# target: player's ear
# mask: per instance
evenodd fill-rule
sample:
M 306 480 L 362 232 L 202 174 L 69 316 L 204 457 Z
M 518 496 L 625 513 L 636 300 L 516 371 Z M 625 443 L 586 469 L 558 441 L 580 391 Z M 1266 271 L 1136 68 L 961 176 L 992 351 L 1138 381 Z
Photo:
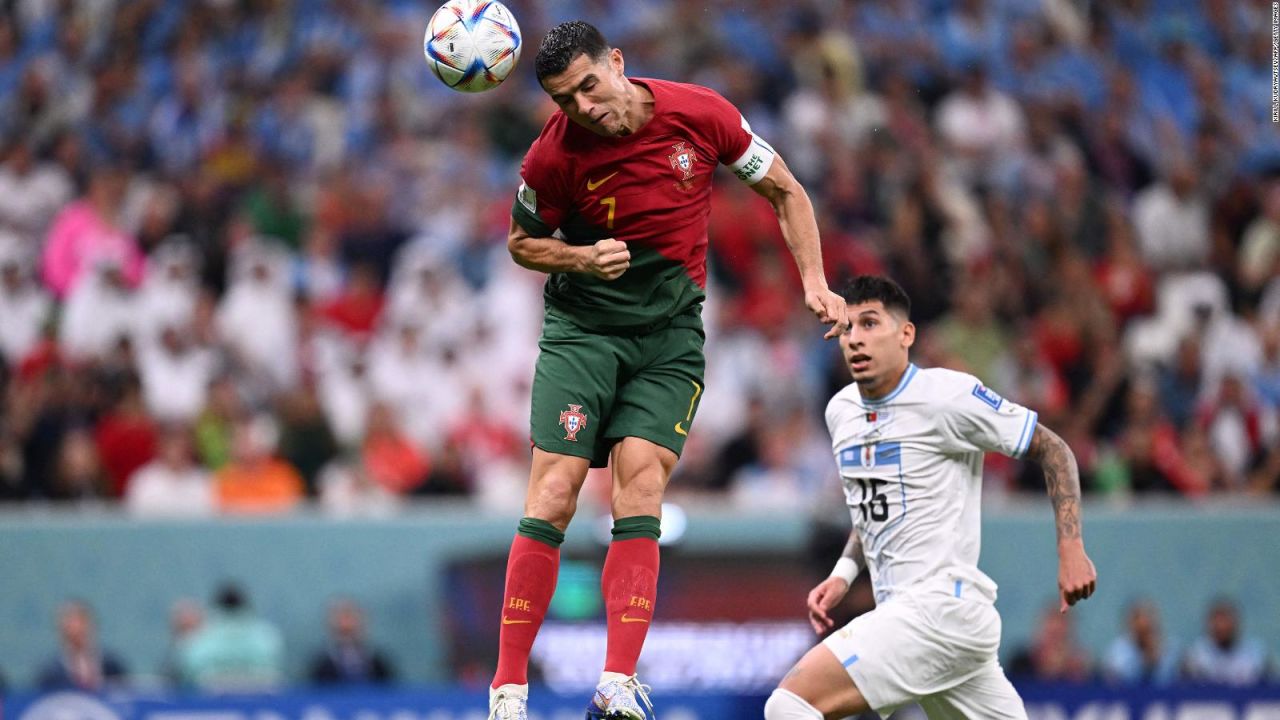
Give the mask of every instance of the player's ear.
M 910 321 L 906 321 L 902 323 L 901 329 L 903 348 L 909 348 L 913 346 L 916 335 L 916 326 Z
M 621 50 L 615 47 L 610 49 L 607 60 L 610 67 L 619 75 L 624 75 L 625 63 Z

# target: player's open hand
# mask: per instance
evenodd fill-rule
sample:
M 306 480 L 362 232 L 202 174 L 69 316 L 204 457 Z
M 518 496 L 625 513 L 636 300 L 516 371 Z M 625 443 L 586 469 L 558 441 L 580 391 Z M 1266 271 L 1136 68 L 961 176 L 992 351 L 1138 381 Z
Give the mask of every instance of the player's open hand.
M 809 310 L 815 314 L 822 323 L 832 323 L 831 327 L 824 336 L 824 340 L 839 336 L 849 328 L 849 322 L 847 305 L 844 299 L 836 293 L 826 288 L 812 290 L 806 290 L 805 297 L 805 303 Z
M 1060 593 L 1060 612 L 1065 613 L 1069 607 L 1091 596 L 1096 589 L 1097 575 L 1095 567 L 1082 548 L 1060 551 L 1058 581 Z
M 607 280 L 615 280 L 629 268 L 631 255 L 625 242 L 611 238 L 598 240 L 593 246 L 588 261 L 587 271 L 597 277 Z
M 807 603 L 810 623 L 816 633 L 820 635 L 831 628 L 834 622 L 829 615 L 829 611 L 841 601 L 849 590 L 849 585 L 844 579 L 837 577 L 830 577 L 812 589 L 808 596 Z

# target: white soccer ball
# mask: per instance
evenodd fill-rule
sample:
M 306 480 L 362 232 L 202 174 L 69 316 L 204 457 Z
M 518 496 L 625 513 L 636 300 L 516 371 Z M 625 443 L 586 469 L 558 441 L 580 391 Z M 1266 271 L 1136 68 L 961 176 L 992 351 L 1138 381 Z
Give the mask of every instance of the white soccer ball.
M 429 22 L 424 41 L 424 53 L 432 72 L 448 87 L 463 92 L 479 92 L 495 88 L 510 74 L 519 58 L 522 41 L 519 25 L 510 10 L 497 0 L 449 0 L 436 11 Z

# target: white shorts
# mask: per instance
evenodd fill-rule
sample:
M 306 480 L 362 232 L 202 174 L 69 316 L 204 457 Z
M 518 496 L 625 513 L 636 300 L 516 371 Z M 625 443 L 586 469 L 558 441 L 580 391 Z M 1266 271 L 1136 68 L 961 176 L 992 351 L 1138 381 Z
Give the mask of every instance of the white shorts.
M 1025 720 L 1027 716 L 1021 700 L 1003 673 L 997 658 L 1002 623 L 990 599 L 981 595 L 974 586 L 964 583 L 970 597 L 964 597 L 959 584 L 949 593 L 940 582 L 935 588 L 924 588 L 895 594 L 874 610 L 856 618 L 822 642 L 844 666 L 871 708 L 885 718 L 901 706 L 918 701 L 931 720 L 946 718 L 990 718 Z

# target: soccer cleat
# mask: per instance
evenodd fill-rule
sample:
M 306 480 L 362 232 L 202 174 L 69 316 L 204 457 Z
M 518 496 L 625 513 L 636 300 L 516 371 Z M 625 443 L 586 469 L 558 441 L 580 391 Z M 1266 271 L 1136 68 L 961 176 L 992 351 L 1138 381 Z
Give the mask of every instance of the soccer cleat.
M 648 694 L 650 687 L 639 683 L 633 674 L 624 680 L 613 680 L 599 684 L 587 709 L 586 720 L 647 720 L 651 717 L 656 720 Z M 637 698 L 645 704 L 643 709 Z
M 488 720 L 528 720 L 527 705 L 528 685 L 506 684 L 496 688 L 490 688 L 489 713 Z

